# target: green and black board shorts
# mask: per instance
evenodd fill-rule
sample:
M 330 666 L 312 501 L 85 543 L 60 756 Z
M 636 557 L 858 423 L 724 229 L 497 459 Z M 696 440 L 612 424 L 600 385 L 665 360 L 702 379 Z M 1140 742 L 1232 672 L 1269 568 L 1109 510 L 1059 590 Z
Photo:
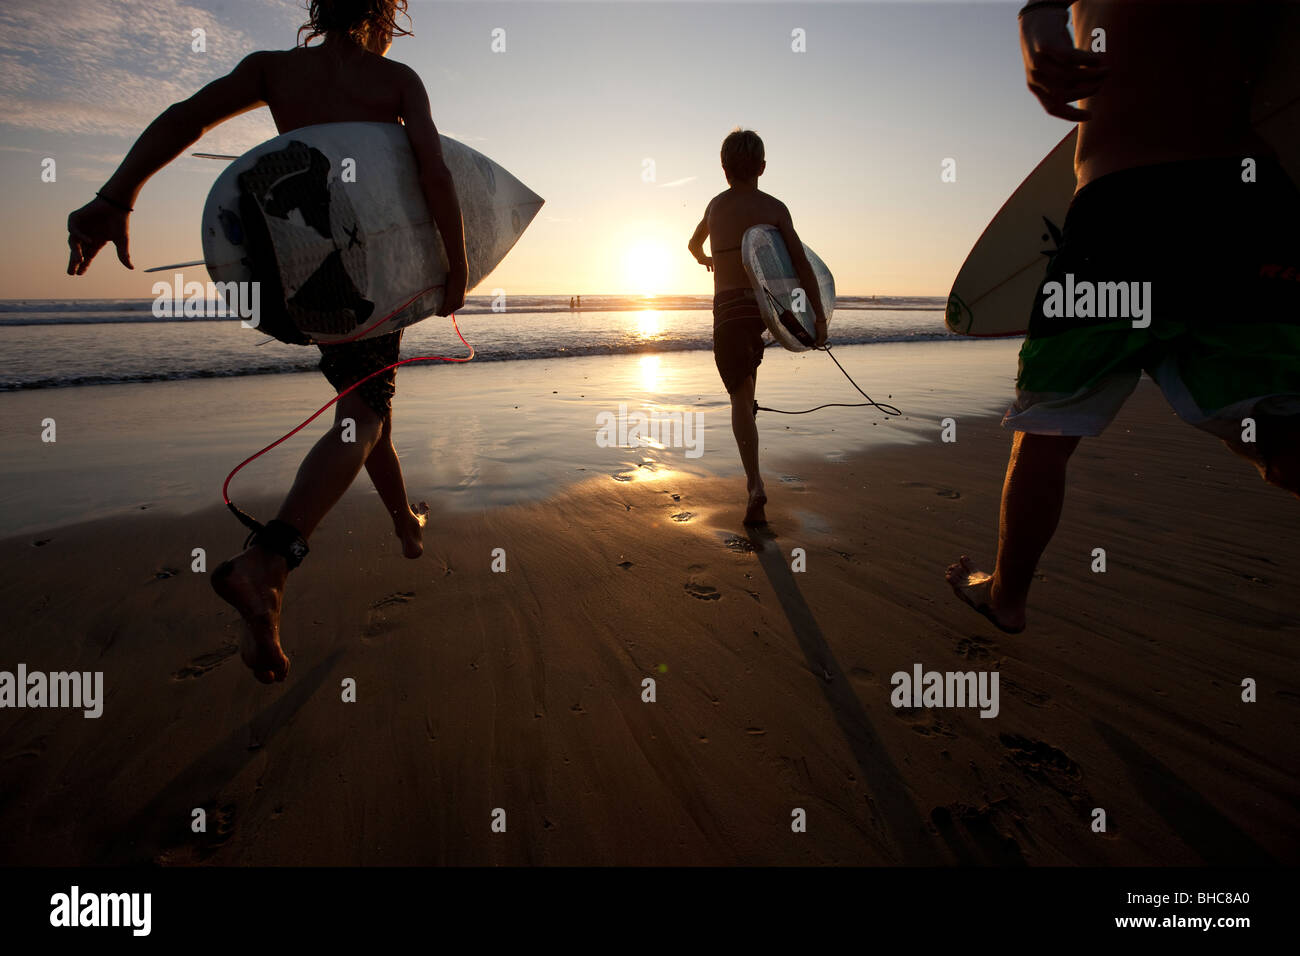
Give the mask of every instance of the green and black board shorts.
M 1079 436 L 1097 435 L 1110 423 L 1146 369 L 1182 418 L 1221 437 L 1241 436 L 1241 420 L 1256 410 L 1286 417 L 1300 412 L 1300 192 L 1275 161 L 1259 158 L 1252 182 L 1240 157 L 1145 166 L 1113 173 L 1089 183 L 1075 195 L 1038 296 L 1020 354 L 1016 401 L 1003 420 L 1007 427 L 1032 433 Z M 1145 317 L 1114 317 L 1129 291 L 1139 291 Z M 1061 289 L 1077 292 L 1068 317 L 1063 315 Z M 1108 315 L 1096 318 L 1102 298 L 1109 298 Z

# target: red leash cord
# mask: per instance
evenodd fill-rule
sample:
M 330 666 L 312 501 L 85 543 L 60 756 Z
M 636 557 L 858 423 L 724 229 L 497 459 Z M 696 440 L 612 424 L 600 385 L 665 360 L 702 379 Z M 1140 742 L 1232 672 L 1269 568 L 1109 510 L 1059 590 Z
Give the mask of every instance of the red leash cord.
M 465 363 L 473 360 L 476 354 L 475 349 L 465 339 L 459 329 L 454 313 L 450 317 L 457 336 L 469 351 L 469 355 L 465 357 L 419 356 L 398 361 L 369 374 L 342 391 L 292 430 L 238 464 L 226 477 L 222 487 L 223 501 L 241 522 L 254 531 L 261 530 L 261 524 L 234 505 L 229 497 L 228 488 L 233 477 L 245 466 L 298 433 L 343 397 L 370 379 L 400 365 L 424 361 L 437 361 L 451 363 Z M 332 344 L 340 344 L 356 340 L 409 305 L 421 296 L 432 290 L 436 286 L 419 293 L 396 310 L 350 338 Z

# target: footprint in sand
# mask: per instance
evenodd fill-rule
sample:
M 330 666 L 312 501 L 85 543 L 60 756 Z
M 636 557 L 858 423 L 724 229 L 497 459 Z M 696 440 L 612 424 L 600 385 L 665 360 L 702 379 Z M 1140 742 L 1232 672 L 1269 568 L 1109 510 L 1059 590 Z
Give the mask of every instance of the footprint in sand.
M 1082 781 L 1083 774 L 1081 768 L 1064 752 L 1044 742 L 1017 735 L 1002 733 L 998 739 L 1007 750 L 1010 762 L 1030 777 L 1044 782 L 1069 800 L 1075 807 L 1090 807 L 1095 805 Z
M 409 604 L 415 596 L 415 591 L 407 592 L 394 592 L 371 605 L 371 610 L 362 629 L 362 638 L 363 642 L 373 638 L 380 637 L 400 629 L 402 625 L 398 622 L 388 620 L 381 611 L 385 608 Z
M 962 497 L 959 491 L 950 488 L 932 485 L 922 482 L 901 482 L 900 484 L 905 487 L 924 488 L 933 490 L 936 495 L 951 499 L 959 499 Z
M 206 814 L 206 832 L 194 834 L 189 839 L 160 851 L 153 859 L 154 864 L 160 866 L 186 866 L 206 861 L 231 841 L 235 831 L 236 808 L 234 804 L 227 804 L 217 808 L 204 807 Z
M 164 567 L 154 573 L 154 578 L 160 580 L 170 578 L 175 576 L 179 573 L 178 569 L 166 567 Z
M 633 476 L 624 474 L 620 474 L 618 475 L 612 475 L 611 478 L 616 481 L 623 482 L 629 482 L 633 480 Z
M 747 538 L 734 535 L 726 538 L 723 543 L 726 548 L 736 553 L 753 553 L 757 550 L 754 544 Z
M 717 589 L 709 585 L 702 584 L 695 582 L 689 582 L 684 586 L 687 593 L 698 599 L 707 601 L 720 600 L 721 596 Z
M 895 708 L 895 715 L 910 724 L 912 731 L 922 736 L 939 736 L 951 738 L 956 738 L 955 734 L 947 723 L 924 708 L 905 708 Z
M 673 521 L 680 523 L 684 523 L 689 521 L 695 517 L 694 513 L 688 511 L 684 511 L 671 516 Z
M 32 546 L 37 547 L 41 547 L 49 543 L 53 539 L 49 538 L 45 538 L 43 539 L 38 539 L 32 542 Z
M 0 758 L 0 763 L 22 758 L 40 758 L 46 750 L 46 735 L 40 735 L 19 749 L 6 754 Z
M 232 642 L 213 651 L 193 657 L 185 666 L 172 674 L 172 679 L 176 681 L 199 678 L 231 658 L 238 652 L 238 643 Z
M 977 637 L 959 639 L 955 647 L 955 653 L 964 658 L 971 660 L 981 660 L 989 658 L 996 646 L 992 641 Z
M 210 812 L 207 821 L 207 833 L 198 835 L 202 842 L 199 851 L 200 856 L 205 858 L 213 854 L 230 842 L 236 829 L 236 805 L 226 804 Z

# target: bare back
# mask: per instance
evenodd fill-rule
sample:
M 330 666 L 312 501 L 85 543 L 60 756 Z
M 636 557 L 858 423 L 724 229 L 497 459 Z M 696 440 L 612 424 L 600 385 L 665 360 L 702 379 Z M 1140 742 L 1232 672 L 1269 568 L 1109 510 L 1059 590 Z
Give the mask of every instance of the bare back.
M 1076 157 L 1079 186 L 1108 173 L 1136 166 L 1231 155 L 1266 149 L 1249 128 L 1250 86 L 1266 38 L 1267 21 L 1261 14 L 1263 6 L 1253 0 L 1206 2 L 1202 0 L 1079 0 L 1074 6 L 1075 44 L 1089 50 L 1094 30 L 1105 30 L 1105 54 L 1110 73 L 1097 93 L 1081 102 L 1093 117 L 1081 124 Z
M 739 249 L 744 234 L 751 226 L 767 224 L 780 227 L 784 222 L 789 222 L 789 212 L 782 202 L 754 187 L 733 187 L 716 196 L 709 205 L 707 216 L 714 276 L 715 292 L 750 287 L 750 282 L 742 264 Z
M 407 68 L 354 45 L 332 48 L 327 44 L 265 54 L 262 66 L 265 100 L 281 133 L 316 124 L 339 122 L 400 122 L 403 86 L 407 81 Z

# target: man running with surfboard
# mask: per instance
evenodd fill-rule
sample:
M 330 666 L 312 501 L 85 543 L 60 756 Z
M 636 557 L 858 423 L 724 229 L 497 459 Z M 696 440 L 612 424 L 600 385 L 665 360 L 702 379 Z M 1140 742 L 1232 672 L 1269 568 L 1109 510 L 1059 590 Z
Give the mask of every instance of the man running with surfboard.
M 766 328 L 754 290 L 741 259 L 742 238 L 753 225 L 772 225 L 779 229 L 816 320 L 816 347 L 826 344 L 827 322 L 816 277 L 784 203 L 758 189 L 758 178 L 766 169 L 764 145 L 755 131 L 736 129 L 725 138 L 721 150 L 721 162 L 729 188 L 712 199 L 687 246 L 693 255 L 714 274 L 714 358 L 730 400 L 733 431 L 746 474 L 748 501 L 744 524 L 764 524 L 767 499 L 759 468 L 755 392 L 756 375 L 764 350 L 763 333 Z M 709 238 L 712 256 L 704 255 L 703 243 Z
M 144 132 L 94 201 L 69 215 L 70 275 L 83 275 L 98 251 L 110 240 L 129 269 L 127 216 L 145 182 L 217 124 L 259 106 L 269 106 L 280 133 L 318 124 L 338 122 L 403 123 L 419 169 L 421 187 L 448 254 L 449 270 L 440 315 L 449 315 L 463 305 L 468 273 L 461 211 L 452 178 L 446 166 L 424 86 L 412 68 L 384 59 L 395 35 L 409 35 L 395 23 L 407 0 L 310 0 L 308 23 L 299 31 L 324 42 L 291 50 L 253 52 L 230 73 L 162 113 Z M 251 546 L 213 571 L 212 582 L 219 595 L 239 611 L 246 625 L 240 656 L 262 683 L 285 680 L 290 665 L 279 640 L 280 615 L 287 575 L 306 553 L 308 537 L 364 467 L 391 515 L 406 558 L 420 557 L 427 506 L 411 507 L 392 439 L 391 401 L 396 370 L 375 377 L 337 401 L 335 426 L 309 451 L 276 518 L 257 533 Z M 397 360 L 401 331 L 371 339 L 322 347 L 322 370 L 339 392 Z M 349 417 L 355 424 L 354 441 L 341 441 L 340 423 Z
M 1300 193 L 1250 125 L 1251 92 L 1270 32 L 1270 4 L 1251 2 L 1182 3 L 1165 0 L 1032 0 L 1020 12 L 1021 43 L 1029 87 L 1050 115 L 1080 122 L 1074 163 L 1078 186 L 1035 304 L 1020 359 L 1016 401 L 1003 421 L 1015 434 L 1003 491 L 996 566 L 991 574 L 974 569 L 965 555 L 945 575 L 957 596 L 1006 633 L 1021 632 L 1032 576 L 1062 514 L 1067 462 L 1082 437 L 1101 434 L 1147 370 L 1183 419 L 1223 439 L 1231 450 L 1252 462 L 1267 481 L 1300 496 L 1300 251 L 1294 224 L 1300 221 Z M 1122 284 L 1144 293 L 1141 308 L 1117 320 L 1112 309 L 1101 319 L 1090 297 L 1086 309 L 1061 308 L 1061 293 L 1087 295 L 1105 287 L 1113 303 Z M 1242 440 L 1247 417 L 1256 422 L 1257 442 Z M 1067 26 L 1072 6 L 1077 47 Z

